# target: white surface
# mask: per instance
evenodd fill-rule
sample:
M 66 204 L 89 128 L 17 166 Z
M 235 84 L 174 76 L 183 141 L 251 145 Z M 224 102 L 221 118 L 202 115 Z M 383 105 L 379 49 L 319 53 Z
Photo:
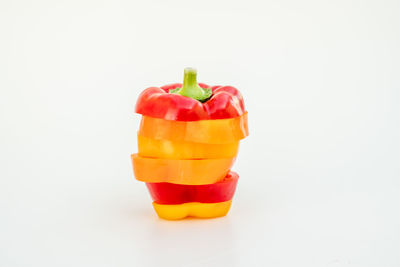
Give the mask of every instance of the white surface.
M 121 1 L 4 1 L 0 2 L 0 251 L 0 266 L 316 266 L 400 266 L 400 164 L 400 75 L 400 1 L 394 1 Z M 228 216 L 222 219 L 169 222 L 158 219 L 152 209 L 150 198 L 144 185 L 133 180 L 129 154 L 136 151 L 135 133 L 140 118 L 132 112 L 138 93 L 148 86 L 180 81 L 187 65 L 199 69 L 199 80 L 212 84 L 232 84 L 242 90 L 249 112 L 251 136 L 242 143 L 239 157 L 234 168 L 241 176 L 233 206 Z

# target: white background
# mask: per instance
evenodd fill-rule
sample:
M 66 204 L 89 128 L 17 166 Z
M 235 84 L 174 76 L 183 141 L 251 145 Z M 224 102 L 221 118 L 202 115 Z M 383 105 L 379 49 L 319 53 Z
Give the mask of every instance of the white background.
M 0 0 L 0 266 L 316 266 L 400 266 L 400 1 L 289 1 L 283 0 L 269 1 L 22 1 Z M 136 151 L 136 134 L 140 117 L 134 113 L 134 104 L 139 93 L 147 87 L 182 81 L 184 67 L 197 67 L 200 81 L 212 84 L 229 84 L 238 87 L 243 93 L 249 114 L 250 136 L 242 142 L 238 159 L 233 169 L 240 174 L 239 186 L 229 216 L 220 219 L 171 222 L 158 219 L 152 209 L 151 201 L 144 184 L 134 180 L 129 155 Z

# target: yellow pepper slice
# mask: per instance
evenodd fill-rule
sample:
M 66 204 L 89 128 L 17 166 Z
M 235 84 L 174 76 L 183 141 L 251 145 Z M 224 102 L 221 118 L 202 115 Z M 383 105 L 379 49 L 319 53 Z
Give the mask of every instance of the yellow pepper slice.
M 158 216 L 163 219 L 170 220 L 178 220 L 183 219 L 187 217 L 208 218 L 212 218 L 224 216 L 227 214 L 231 206 L 232 200 L 228 200 L 230 201 L 215 203 L 206 203 L 192 202 L 181 204 L 172 205 L 158 204 L 153 201 L 153 206 Z
M 202 159 L 219 158 L 236 157 L 238 151 L 239 141 L 227 144 L 210 144 L 180 141 L 174 141 L 163 139 L 156 139 L 140 135 L 138 135 L 138 155 L 144 157 L 164 158 L 171 159 Z
M 174 121 L 144 116 L 142 118 L 138 134 L 144 136 L 156 139 L 164 139 L 174 141 L 179 141 L 203 143 L 214 144 L 227 144 L 236 142 L 248 136 L 248 131 L 247 112 L 241 116 L 235 118 L 211 120 L 187 121 Z
M 142 157 L 137 154 L 131 154 L 134 173 L 137 180 L 150 183 L 155 183 L 166 182 L 178 184 L 197 185 L 208 184 L 212 184 L 217 182 L 223 180 L 229 171 L 236 158 L 202 159 L 190 160 L 151 158 Z

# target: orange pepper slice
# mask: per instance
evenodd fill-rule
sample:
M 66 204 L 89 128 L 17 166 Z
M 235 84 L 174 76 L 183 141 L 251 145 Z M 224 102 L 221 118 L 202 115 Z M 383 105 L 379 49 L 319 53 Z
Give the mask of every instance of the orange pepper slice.
M 163 219 L 170 220 L 176 220 L 183 219 L 187 217 L 208 218 L 212 218 L 224 216 L 227 214 L 231 206 L 232 200 L 224 202 L 212 203 L 204 203 L 192 202 L 181 204 L 171 205 L 159 204 L 153 201 L 153 206 L 158 216 Z
M 140 135 L 138 135 L 138 155 L 144 157 L 164 158 L 171 159 L 202 159 L 219 158 L 236 157 L 239 146 L 239 141 L 227 144 L 210 144 L 181 141 L 174 141 L 163 139 L 156 139 Z
M 209 184 L 215 183 L 224 179 L 234 162 L 235 158 L 203 159 L 190 160 L 180 159 L 173 159 L 151 158 L 142 157 L 137 154 L 131 154 L 134 173 L 137 180 L 150 183 L 155 183 L 166 182 L 178 184 L 196 185 Z
M 156 139 L 164 139 L 174 141 L 179 141 L 203 143 L 214 144 L 227 144 L 236 142 L 248 136 L 248 129 L 247 112 L 241 116 L 235 118 L 211 120 L 187 121 L 174 121 L 144 116 L 142 118 L 138 134 L 144 136 Z

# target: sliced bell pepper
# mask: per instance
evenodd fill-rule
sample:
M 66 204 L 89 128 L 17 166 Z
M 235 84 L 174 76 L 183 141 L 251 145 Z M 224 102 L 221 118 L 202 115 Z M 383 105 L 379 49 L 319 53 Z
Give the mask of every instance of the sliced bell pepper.
M 186 122 L 180 121 L 174 121 L 144 116 L 142 118 L 138 134 L 144 136 L 156 139 L 164 139 L 174 141 L 180 141 L 213 144 L 227 144 L 236 142 L 248 136 L 248 132 L 247 113 L 245 113 L 239 117 L 228 119 L 209 120 L 191 121 Z
M 239 143 L 238 141 L 227 144 L 210 144 L 190 142 L 180 141 L 174 141 L 163 139 L 156 139 L 140 135 L 138 135 L 138 155 L 144 157 L 150 157 L 174 159 L 200 159 L 219 158 L 236 157 L 238 151 Z
M 160 118 L 167 120 L 182 121 L 190 121 L 232 118 L 240 116 L 245 113 L 243 97 L 237 89 L 231 86 L 209 86 L 205 84 L 197 84 L 197 71 L 188 67 L 185 71 L 183 84 L 174 84 L 160 87 L 151 87 L 144 90 L 140 95 L 137 101 L 135 111 L 140 114 L 151 117 Z
M 141 157 L 136 154 L 131 155 L 134 173 L 137 180 L 150 183 L 160 183 L 165 182 L 178 184 L 197 185 L 211 184 L 223 180 L 228 173 L 236 158 L 205 159 L 187 160 L 152 158 Z
M 143 115 L 138 133 L 138 144 L 139 152 L 131 156 L 135 177 L 140 181 L 145 181 L 154 201 L 153 206 L 159 217 L 174 220 L 192 216 L 203 218 L 208 218 L 224 216 L 229 210 L 238 179 L 238 174 L 229 172 L 237 154 L 239 141 L 248 135 L 248 127 L 247 116 L 242 95 L 236 88 L 229 86 L 209 86 L 205 84 L 197 83 L 197 72 L 193 69 L 185 69 L 183 84 L 172 84 L 159 87 L 151 87 L 143 91 L 138 98 L 135 108 L 136 112 Z
M 212 218 L 224 216 L 227 214 L 231 206 L 232 200 L 216 203 L 202 203 L 194 202 L 174 205 L 170 205 L 160 204 L 153 202 L 153 206 L 156 212 L 160 218 L 168 220 L 178 220 L 183 219 L 187 217 L 208 218 Z
M 222 202 L 231 200 L 234 195 L 239 176 L 234 172 L 230 172 L 223 180 L 213 184 L 199 185 L 186 185 L 166 183 L 145 183 L 153 200 L 158 204 L 180 204 L 190 202 L 211 203 Z

